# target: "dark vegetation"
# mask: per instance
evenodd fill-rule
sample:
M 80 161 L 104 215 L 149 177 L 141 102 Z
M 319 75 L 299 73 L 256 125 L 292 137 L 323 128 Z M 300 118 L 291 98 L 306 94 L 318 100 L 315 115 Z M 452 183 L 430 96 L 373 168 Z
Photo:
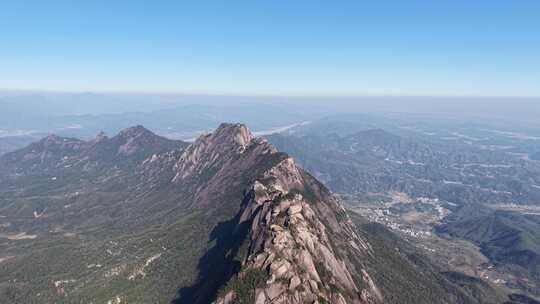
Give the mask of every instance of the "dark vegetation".
M 358 228 L 359 233 L 369 241 L 377 255 L 366 259 L 367 270 L 379 270 L 373 273 L 373 279 L 385 296 L 385 303 L 427 303 L 501 303 L 507 299 L 504 292 L 480 280 L 463 275 L 455 277 L 443 272 L 437 265 L 432 264 L 428 258 L 412 245 L 408 243 L 380 224 L 367 222 L 355 214 L 351 213 L 352 218 Z
M 530 215 L 507 211 L 491 211 L 487 209 L 476 212 L 470 207 L 458 212 L 448 219 L 448 223 L 442 225 L 437 228 L 439 233 L 444 233 L 456 237 L 464 238 L 472 241 L 480 246 L 482 252 L 494 263 L 523 278 L 519 287 L 536 294 L 540 293 L 536 286 L 527 284 L 527 278 L 533 281 L 540 281 L 540 218 L 536 215 Z
M 219 223 L 211 230 L 209 242 L 216 244 L 206 252 L 199 260 L 197 266 L 198 276 L 194 285 L 183 287 L 179 290 L 178 297 L 172 302 L 175 304 L 187 303 L 200 304 L 209 303 L 216 298 L 220 289 L 227 290 L 233 290 L 238 294 L 240 303 L 249 303 L 240 301 L 250 297 L 249 292 L 255 289 L 250 289 L 252 284 L 259 284 L 257 273 L 249 271 L 247 277 L 241 279 L 233 275 L 239 272 L 243 261 L 242 253 L 243 245 L 247 242 L 246 237 L 249 231 L 250 223 L 246 221 L 239 226 L 239 213 L 233 219 Z M 248 287 L 243 285 L 248 283 Z
M 262 287 L 266 285 L 266 281 L 268 280 L 268 274 L 266 271 L 257 269 L 248 269 L 242 273 L 242 276 L 236 275 L 231 279 L 230 279 L 225 287 L 219 292 L 224 295 L 231 291 L 235 293 L 235 303 L 242 304 L 247 304 L 254 303 L 255 299 L 255 290 Z

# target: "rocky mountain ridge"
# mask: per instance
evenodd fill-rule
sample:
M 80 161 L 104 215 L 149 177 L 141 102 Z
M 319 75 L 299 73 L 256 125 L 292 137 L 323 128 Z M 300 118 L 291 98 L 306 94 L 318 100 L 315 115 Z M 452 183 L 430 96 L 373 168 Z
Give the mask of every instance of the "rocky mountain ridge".
M 400 303 L 385 298 L 388 290 L 396 284 L 391 280 L 382 288 L 374 266 L 365 267 L 365 261 L 377 259 L 381 254 L 361 235 L 338 200 L 317 180 L 295 164 L 293 159 L 264 140 L 253 136 L 243 124 L 222 124 L 219 128 L 188 145 L 160 138 L 140 127 L 131 128 L 111 138 L 101 135 L 88 142 L 51 136 L 38 143 L 0 158 L 3 170 L 0 181 L 0 303 L 169 303 L 253 303 Z M 434 290 L 413 284 L 407 291 L 409 299 L 421 299 Z M 452 303 L 445 289 L 436 289 L 443 303 Z M 417 269 L 405 261 L 397 264 L 416 274 Z M 458 288 L 451 293 L 462 293 Z M 463 303 L 478 303 L 472 300 Z
M 221 295 L 215 303 L 249 303 L 251 299 L 259 303 L 302 303 L 306 302 L 353 303 L 377 303 L 382 301 L 382 296 L 366 271 L 361 269 L 360 257 L 369 253 L 369 245 L 357 235 L 343 207 L 325 188 L 295 164 L 293 159 L 278 151 L 264 140 L 253 136 L 243 124 L 222 124 L 215 132 L 202 136 L 173 161 L 171 154 L 158 155 L 148 160 L 142 165 L 143 171 L 151 172 L 168 166 L 172 172 L 170 181 L 180 187 L 191 185 L 196 189 L 193 194 L 194 208 L 215 208 L 223 189 L 243 189 L 244 194 L 232 234 L 245 230 L 238 242 L 242 243 L 243 251 L 236 256 L 240 265 L 229 274 L 229 282 L 221 282 Z M 255 273 L 265 279 L 256 290 L 244 291 L 237 285 L 246 277 Z M 189 302 L 204 303 L 205 297 L 200 295 L 191 297 Z M 351 257 L 356 261 L 356 266 L 352 265 Z M 207 289 L 201 287 L 195 294 Z
M 368 273 L 350 261 L 350 257 L 358 261 L 362 256 L 370 253 L 368 244 L 357 235 L 344 209 L 324 188 L 296 166 L 291 158 L 286 158 L 262 176 L 263 182 L 255 181 L 246 197 L 238 225 L 246 224 L 250 226 L 248 249 L 240 271 L 216 303 L 235 303 L 239 301 L 243 303 L 248 299 L 253 298 L 255 303 L 382 303 L 382 295 L 371 279 Z M 258 285 L 253 295 L 243 294 L 234 284 L 234 280 L 242 281 L 254 273 L 260 273 L 266 280 Z

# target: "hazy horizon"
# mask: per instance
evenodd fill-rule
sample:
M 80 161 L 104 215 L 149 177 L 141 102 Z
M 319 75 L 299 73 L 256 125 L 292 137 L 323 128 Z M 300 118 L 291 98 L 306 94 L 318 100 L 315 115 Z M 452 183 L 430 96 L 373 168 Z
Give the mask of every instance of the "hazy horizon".
M 288 94 L 257 93 L 253 93 L 238 91 L 239 92 L 185 91 L 150 91 L 128 90 L 74 90 L 52 89 L 31 89 L 9 88 L 0 88 L 0 94 L 9 95 L 19 95 L 36 94 L 81 95 L 85 94 L 108 95 L 143 96 L 147 95 L 154 96 L 198 96 L 221 97 L 251 97 L 274 98 L 370 98 L 451 98 L 494 99 L 516 98 L 519 99 L 540 99 L 540 93 L 537 95 L 496 95 L 482 94 L 478 95 L 472 94 L 417 94 L 413 93 L 409 94 L 375 93 L 371 94 L 367 93 L 347 94 L 322 94 L 312 93 L 296 94 L 292 93 Z

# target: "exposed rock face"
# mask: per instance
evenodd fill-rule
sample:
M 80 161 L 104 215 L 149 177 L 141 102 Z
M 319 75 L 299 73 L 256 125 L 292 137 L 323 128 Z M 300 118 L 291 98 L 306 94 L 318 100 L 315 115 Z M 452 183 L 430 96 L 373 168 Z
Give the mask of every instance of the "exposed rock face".
M 180 182 L 184 181 L 188 178 L 202 173 L 205 169 L 226 163 L 231 156 L 242 153 L 254 138 L 244 125 L 238 124 L 222 124 L 215 132 L 199 137 L 194 144 L 190 145 L 182 155 L 175 166 L 176 175 L 173 181 Z
M 362 265 L 362 258 L 372 253 L 369 244 L 359 237 L 345 211 L 325 187 L 296 165 L 292 158 L 278 151 L 264 140 L 253 136 L 243 124 L 223 124 L 212 133 L 202 136 L 178 155 L 171 153 L 157 155 L 145 161 L 140 170 L 146 173 L 145 182 L 154 184 L 157 177 L 170 176 L 170 182 L 193 202 L 192 207 L 209 211 L 221 208 L 227 204 L 233 208 L 239 208 L 235 231 L 248 231 L 242 242 L 242 250 L 234 250 L 225 254 L 236 254 L 241 263 L 240 269 L 232 268 L 229 276 L 223 270 L 225 281 L 220 283 L 221 291 L 217 299 L 213 299 L 217 304 L 239 303 L 381 303 L 383 299 L 381 294 Z M 191 303 L 208 303 L 203 294 L 211 293 L 213 288 L 205 284 L 205 277 L 200 277 L 201 287 L 193 292 L 199 296 L 187 299 Z M 224 193 L 243 193 L 243 199 L 226 202 Z
M 253 290 L 246 292 L 240 290 L 230 283 L 215 302 L 219 304 L 238 303 L 379 303 L 384 299 L 366 271 L 361 267 L 361 260 L 363 256 L 370 254 L 370 246 L 357 235 L 347 215 L 336 199 L 320 184 L 297 166 L 290 157 L 284 157 L 279 163 L 257 177 L 248 190 L 240 214 L 238 225 L 250 225 L 247 243 L 247 252 L 244 257 L 240 271 L 231 279 L 239 282 L 253 280 L 254 276 L 258 278 Z M 233 132 L 234 136 L 225 136 L 230 140 L 234 140 L 237 153 L 245 153 L 246 149 L 262 148 L 267 154 L 277 153 L 272 146 L 253 138 L 242 125 L 224 125 L 214 134 L 201 138 L 199 144 L 188 148 L 176 166 L 183 175 L 176 175 L 175 180 L 184 180 L 189 176 L 200 171 L 199 164 L 208 164 L 209 162 L 200 162 L 200 154 L 219 161 L 219 152 L 207 154 L 205 150 L 209 143 L 223 138 L 223 132 Z
M 191 145 L 185 149 L 176 161 L 172 170 L 174 174 L 171 181 L 180 188 L 189 188 L 195 206 L 204 207 L 215 206 L 223 203 L 223 194 L 232 191 L 244 191 L 249 188 L 249 184 L 266 168 L 286 157 L 285 153 L 280 153 L 271 145 L 261 138 L 255 138 L 243 124 L 223 124 L 212 133 L 202 136 Z M 160 156 L 160 161 L 167 162 L 167 157 Z M 164 167 L 163 163 L 158 162 L 155 168 Z

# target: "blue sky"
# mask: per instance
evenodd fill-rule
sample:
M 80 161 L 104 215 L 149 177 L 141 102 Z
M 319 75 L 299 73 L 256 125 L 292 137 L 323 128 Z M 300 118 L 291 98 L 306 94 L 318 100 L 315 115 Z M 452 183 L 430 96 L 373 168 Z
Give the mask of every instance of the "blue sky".
M 540 96 L 540 1 L 455 0 L 421 1 L 306 1 L 300 0 L 276 1 L 53 1 L 2 0 L 0 4 L 0 88 L 79 91 L 124 91 L 293 95 L 449 95 Z

